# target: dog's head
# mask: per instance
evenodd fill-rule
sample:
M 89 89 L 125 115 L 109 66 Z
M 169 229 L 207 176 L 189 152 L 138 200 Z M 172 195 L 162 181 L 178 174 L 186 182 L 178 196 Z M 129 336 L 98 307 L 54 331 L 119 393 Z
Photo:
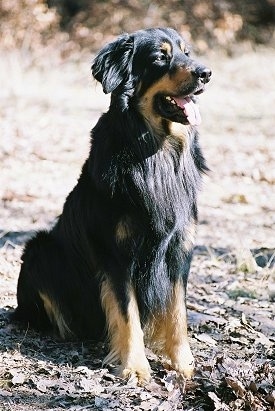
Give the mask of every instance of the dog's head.
M 191 58 L 189 46 L 175 30 L 168 28 L 161 29 L 157 28 L 138 31 L 130 35 L 126 34 L 121 36 L 115 41 L 104 47 L 95 58 L 92 69 L 95 79 L 101 82 L 105 93 L 112 93 L 113 97 L 123 98 L 126 107 L 138 109 L 149 121 L 153 117 L 163 120 L 187 124 L 196 125 L 200 123 L 200 117 L 198 109 L 195 104 L 195 96 L 202 93 L 211 76 L 211 71 Z

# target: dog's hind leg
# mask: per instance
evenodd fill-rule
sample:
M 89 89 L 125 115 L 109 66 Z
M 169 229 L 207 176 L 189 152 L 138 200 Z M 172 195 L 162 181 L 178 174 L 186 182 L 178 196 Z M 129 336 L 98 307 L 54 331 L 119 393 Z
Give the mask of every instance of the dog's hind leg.
M 23 262 L 18 280 L 17 295 L 18 306 L 14 314 L 14 319 L 28 323 L 38 329 L 48 331 L 54 329 L 64 338 L 72 334 L 66 322 L 64 312 L 65 308 L 61 298 L 64 287 L 62 283 L 64 283 L 63 278 L 61 275 L 62 270 L 68 271 L 65 267 L 66 262 L 64 262 L 65 258 L 61 258 L 61 250 L 58 245 L 49 233 L 45 232 L 39 232 L 36 236 L 28 242 L 22 258 Z
M 110 342 L 110 352 L 103 363 L 120 362 L 120 373 L 121 377 L 128 380 L 136 378 L 139 385 L 145 384 L 150 378 L 150 367 L 145 355 L 145 349 L 138 308 L 135 296 L 133 290 L 128 291 L 128 300 L 127 309 L 124 315 L 115 293 L 112 288 L 108 280 L 105 280 L 102 285 L 101 292 L 101 297 L 102 305 L 106 315 L 108 327 L 108 331 Z

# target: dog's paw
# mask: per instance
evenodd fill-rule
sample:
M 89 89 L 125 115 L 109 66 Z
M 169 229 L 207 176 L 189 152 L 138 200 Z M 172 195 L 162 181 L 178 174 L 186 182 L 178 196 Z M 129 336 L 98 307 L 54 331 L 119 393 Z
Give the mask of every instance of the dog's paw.
M 187 378 L 191 378 L 193 376 L 195 367 L 195 361 L 189 346 L 181 350 L 180 351 L 172 360 L 171 358 L 171 364 L 172 368 Z
M 143 386 L 150 381 L 151 377 L 151 370 L 149 364 L 147 365 L 149 366 L 139 367 L 126 367 L 122 369 L 120 373 L 121 377 L 131 383 L 135 384 L 139 386 Z

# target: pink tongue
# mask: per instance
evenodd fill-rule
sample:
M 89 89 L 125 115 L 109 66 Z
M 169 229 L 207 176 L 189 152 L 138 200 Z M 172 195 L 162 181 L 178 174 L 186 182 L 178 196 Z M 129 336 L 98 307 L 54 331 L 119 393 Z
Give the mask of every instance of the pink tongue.
M 190 124 L 196 126 L 194 125 L 199 125 L 201 122 L 201 116 L 198 108 L 196 104 L 188 97 L 183 98 L 179 98 L 173 97 L 179 107 L 182 108 Z

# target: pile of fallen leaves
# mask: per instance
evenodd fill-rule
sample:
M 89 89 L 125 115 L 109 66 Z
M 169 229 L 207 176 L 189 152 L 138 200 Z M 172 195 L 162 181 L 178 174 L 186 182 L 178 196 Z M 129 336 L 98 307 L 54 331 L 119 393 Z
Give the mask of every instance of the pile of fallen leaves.
M 249 299 L 242 305 L 239 297 L 229 298 L 221 305 L 212 302 L 221 302 L 225 296 L 219 289 L 214 290 L 222 270 L 222 265 L 216 273 L 210 258 L 199 250 L 194 262 L 194 268 L 209 266 L 213 273 L 212 284 L 200 283 L 200 269 L 198 274 L 192 273 L 192 279 L 188 302 L 191 328 L 191 343 L 197 363 L 195 377 L 191 380 L 187 380 L 172 371 L 162 358 L 147 350 L 147 357 L 153 370 L 152 381 L 144 387 L 136 387 L 135 381 L 127 383 L 116 377 L 113 366 L 102 368 L 101 360 L 106 355 L 108 347 L 104 344 L 96 344 L 91 341 L 79 342 L 65 342 L 10 324 L 8 315 L 10 310 L 8 306 L 0 313 L 1 358 L 0 373 L 0 398 L 4 408 L 0 409 L 32 410 L 43 409 L 56 411 L 66 409 L 77 411 L 84 410 L 111 410 L 170 411 L 177 410 L 208 411 L 252 410 L 250 411 L 274 410 L 275 402 L 275 365 L 274 346 L 275 341 L 274 328 L 268 329 L 268 321 L 263 317 L 262 333 L 258 323 L 252 318 L 256 311 L 261 312 L 261 305 L 267 308 L 266 302 L 252 301 L 254 310 L 247 318 L 243 312 Z M 225 267 L 236 270 L 236 265 L 232 262 Z M 200 297 L 208 290 L 207 300 Z M 232 279 L 229 274 L 229 284 Z
M 26 52 L 32 52 L 46 46 L 52 49 L 58 48 L 61 54 L 65 55 L 80 47 L 95 51 L 99 49 L 105 42 L 124 32 L 130 32 L 142 28 L 158 26 L 170 26 L 175 28 L 195 44 L 198 51 L 204 52 L 218 46 L 230 53 L 239 41 L 244 41 L 251 46 L 255 43 L 273 44 L 274 40 L 275 7 L 274 0 L 256 0 L 252 2 L 248 0 L 221 1 L 211 0 L 172 0 L 168 2 L 161 0 L 145 1 L 131 0 L 127 2 L 123 0 L 94 1 L 84 0 L 23 0 L 19 2 L 15 0 L 8 1 L 0 0 L 0 46 L 6 48 L 18 48 Z
M 76 43 L 70 41 L 68 34 L 60 31 L 60 17 L 55 8 L 49 8 L 46 0 L 8 0 L 10 1 L 0 0 L 0 47 L 1 51 L 17 49 L 24 55 L 33 56 L 33 54 L 38 55 L 42 52 L 52 52 L 58 45 L 59 53 L 64 54 L 76 48 Z
M 105 41 L 124 32 L 131 32 L 140 28 L 165 26 L 174 27 L 181 33 L 195 44 L 197 51 L 204 52 L 218 46 L 231 53 L 238 41 L 244 41 L 251 44 L 258 43 L 271 43 L 274 39 L 275 5 L 273 0 L 262 1 L 258 0 L 251 1 L 247 0 L 222 1 L 210 0 L 172 0 L 168 2 L 162 0 L 144 1 L 131 0 L 127 2 L 120 0 L 93 2 L 86 0 L 72 3 L 79 6 L 73 9 L 68 6 L 66 2 L 61 2 L 57 0 L 52 0 L 52 5 L 59 5 L 58 9 L 63 19 L 64 27 L 68 28 L 71 34 L 78 43 L 96 50 Z

